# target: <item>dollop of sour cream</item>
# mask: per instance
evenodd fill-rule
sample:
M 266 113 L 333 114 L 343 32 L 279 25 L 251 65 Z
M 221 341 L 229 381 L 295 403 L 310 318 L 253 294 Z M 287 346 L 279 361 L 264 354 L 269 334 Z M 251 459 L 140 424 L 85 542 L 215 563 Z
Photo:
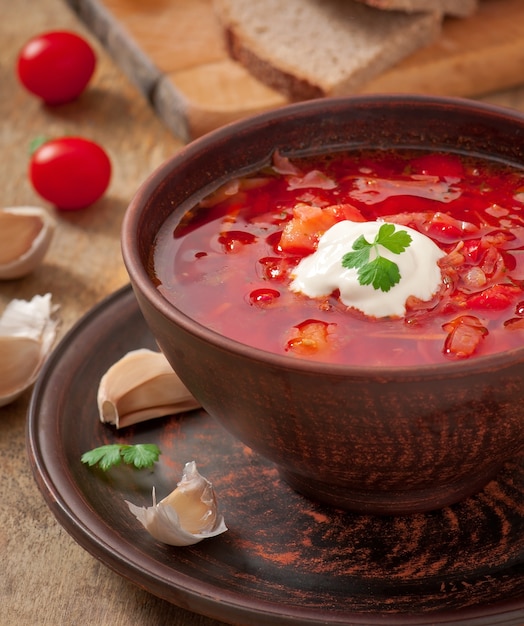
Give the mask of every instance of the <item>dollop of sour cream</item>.
M 400 281 L 386 292 L 369 285 L 360 285 L 357 268 L 345 268 L 342 263 L 343 256 L 352 250 L 353 243 L 362 235 L 372 243 L 384 221 L 362 222 L 346 221 L 339 222 L 326 231 L 319 240 L 317 250 L 301 260 L 293 272 L 291 289 L 313 298 L 329 296 L 337 288 L 340 292 L 340 300 L 344 305 L 357 309 L 368 316 L 379 317 L 403 317 L 406 312 L 406 301 L 411 295 L 424 301 L 430 300 L 440 287 L 442 280 L 441 271 L 437 261 L 445 254 L 430 238 L 406 226 L 395 225 L 395 231 L 401 230 L 408 233 L 412 240 L 409 246 L 399 254 L 394 253 L 382 246 L 379 247 L 379 254 L 397 264 L 400 275 Z M 377 256 L 371 249 L 370 262 Z

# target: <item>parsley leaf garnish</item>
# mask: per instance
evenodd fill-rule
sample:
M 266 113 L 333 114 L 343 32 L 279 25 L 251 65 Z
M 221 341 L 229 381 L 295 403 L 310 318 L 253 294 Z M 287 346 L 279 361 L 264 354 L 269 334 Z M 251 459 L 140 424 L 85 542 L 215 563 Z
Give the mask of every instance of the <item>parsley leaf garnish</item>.
M 360 285 L 372 285 L 374 289 L 386 292 L 399 282 L 401 278 L 398 265 L 392 261 L 380 255 L 379 245 L 396 254 L 400 254 L 406 250 L 412 242 L 412 238 L 407 231 L 401 230 L 396 231 L 394 224 L 383 223 L 371 244 L 362 235 L 356 239 L 352 246 L 353 251 L 345 254 L 342 259 L 342 266 L 348 269 L 356 268 Z M 373 249 L 375 256 L 370 262 L 370 254 Z
M 119 465 L 123 461 L 127 464 L 132 465 L 138 469 L 149 468 L 157 461 L 161 452 L 156 444 L 108 444 L 93 449 L 83 454 L 81 458 L 82 462 L 90 466 L 98 465 L 103 471 L 107 471 L 111 467 Z

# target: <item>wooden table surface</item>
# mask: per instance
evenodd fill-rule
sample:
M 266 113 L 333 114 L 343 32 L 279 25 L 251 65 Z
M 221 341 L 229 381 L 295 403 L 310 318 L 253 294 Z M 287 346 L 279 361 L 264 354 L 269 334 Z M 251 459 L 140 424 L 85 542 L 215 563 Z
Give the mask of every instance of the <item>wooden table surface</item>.
M 0 0 L 0 143 L 2 154 L 0 173 L 3 206 L 26 205 L 48 206 L 35 195 L 27 179 L 28 145 L 38 135 L 56 136 L 68 134 L 78 134 L 99 142 L 108 150 L 113 163 L 113 176 L 107 195 L 95 205 L 85 210 L 58 215 L 58 228 L 45 262 L 33 275 L 19 280 L 0 283 L 0 313 L 12 298 L 30 299 L 35 294 L 52 293 L 54 302 L 60 306 L 62 322 L 60 336 L 100 300 L 128 281 L 120 255 L 119 232 L 123 213 L 138 184 L 158 165 L 182 145 L 165 127 L 138 92 L 62 0 Z M 57 522 L 45 503 L 32 476 L 25 448 L 25 422 L 30 393 L 27 392 L 13 404 L 0 409 L 0 552 L 1 558 L 0 589 L 0 625 L 19 626 L 99 624 L 115 626 L 152 625 L 216 626 L 220 622 L 189 613 L 155 597 L 109 570 L 76 544 Z M 91 87 L 77 102 L 53 109 L 44 107 L 18 84 L 14 71 L 17 53 L 27 39 L 37 33 L 53 29 L 69 29 L 84 34 L 97 50 L 99 62 Z M 524 86 L 504 92 L 488 95 L 483 99 L 524 111 Z

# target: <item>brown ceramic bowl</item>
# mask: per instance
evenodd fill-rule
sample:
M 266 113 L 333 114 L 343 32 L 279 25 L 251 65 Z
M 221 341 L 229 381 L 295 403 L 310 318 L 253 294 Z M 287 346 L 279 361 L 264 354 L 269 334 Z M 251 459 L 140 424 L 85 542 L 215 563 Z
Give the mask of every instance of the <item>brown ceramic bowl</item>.
M 383 148 L 408 146 L 469 151 L 521 163 L 524 158 L 524 116 L 511 111 L 463 100 L 402 96 L 371 96 L 342 99 L 324 99 L 293 105 L 230 125 L 192 142 L 154 172 L 133 197 L 123 224 L 123 255 L 138 302 L 147 323 L 177 373 L 207 411 L 250 448 L 275 463 L 282 478 L 302 494 L 337 507 L 369 513 L 398 514 L 427 511 L 454 503 L 482 489 L 510 459 L 514 459 L 524 451 L 524 348 L 465 361 L 415 367 L 353 367 L 318 363 L 274 354 L 237 343 L 197 323 L 164 299 L 155 287 L 148 272 L 150 253 L 158 229 L 173 211 L 181 216 L 189 203 L 195 203 L 238 172 L 256 170 L 278 147 L 283 154 L 329 152 L 333 147 L 370 146 Z

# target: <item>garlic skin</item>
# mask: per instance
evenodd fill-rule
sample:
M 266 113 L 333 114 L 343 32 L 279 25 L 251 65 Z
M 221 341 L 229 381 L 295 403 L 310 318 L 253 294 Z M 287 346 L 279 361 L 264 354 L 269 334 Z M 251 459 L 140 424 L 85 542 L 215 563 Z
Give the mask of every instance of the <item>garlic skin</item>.
M 51 293 L 43 296 L 37 295 L 31 301 L 27 301 L 15 299 L 10 302 L 0 318 L 0 407 L 12 402 L 34 383 L 41 369 L 55 342 L 59 321 L 56 315 L 56 310 L 51 301 Z
M 20 206 L 0 209 L 0 279 L 7 280 L 20 278 L 32 272 L 41 264 L 52 240 L 55 228 L 55 220 L 48 211 L 40 207 Z
M 163 543 L 174 546 L 187 546 L 195 544 L 207 538 L 216 536 L 228 530 L 226 526 L 222 515 L 218 513 L 217 500 L 211 483 L 197 471 L 195 460 L 185 464 L 181 481 L 177 484 L 177 488 L 157 504 L 153 488 L 153 507 L 140 507 L 126 501 L 129 509 L 153 537 Z
M 140 422 L 159 417 L 191 410 L 201 406 L 182 383 L 162 353 L 146 349 L 139 349 L 127 353 L 109 368 L 100 381 L 97 396 L 97 402 L 100 419 L 103 423 L 113 424 L 118 429 Z

